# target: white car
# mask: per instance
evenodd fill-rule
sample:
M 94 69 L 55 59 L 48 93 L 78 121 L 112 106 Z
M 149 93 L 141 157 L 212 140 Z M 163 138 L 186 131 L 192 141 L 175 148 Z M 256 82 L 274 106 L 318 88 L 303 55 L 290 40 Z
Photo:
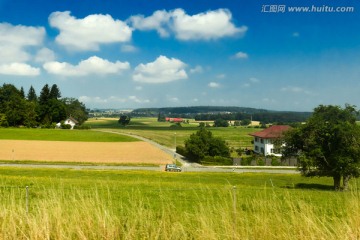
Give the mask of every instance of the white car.
M 176 172 L 180 172 L 182 171 L 181 167 L 180 167 L 175 164 L 166 164 L 165 169 L 165 171 Z

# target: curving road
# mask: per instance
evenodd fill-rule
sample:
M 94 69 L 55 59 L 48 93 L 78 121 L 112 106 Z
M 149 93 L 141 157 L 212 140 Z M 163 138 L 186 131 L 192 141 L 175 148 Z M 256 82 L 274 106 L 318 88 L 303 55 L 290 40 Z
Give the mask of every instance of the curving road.
M 268 166 L 264 167 L 256 166 L 258 167 L 236 166 L 226 166 L 206 167 L 196 163 L 189 163 L 182 155 L 178 154 L 172 149 L 170 149 L 153 141 L 137 135 L 106 130 L 92 130 L 97 131 L 110 133 L 122 135 L 130 136 L 149 143 L 175 158 L 178 161 L 182 163 L 183 172 L 223 172 L 246 173 L 267 173 L 290 174 L 299 174 L 299 171 L 298 171 L 292 167 L 270 167 Z M 95 166 L 69 165 L 63 164 L 24 164 L 2 163 L 0 167 L 15 167 L 38 168 L 58 168 L 75 169 L 79 170 L 83 169 L 106 170 L 134 170 L 157 171 L 165 171 L 163 166 L 156 167 L 142 166 L 101 166 L 103 165 Z

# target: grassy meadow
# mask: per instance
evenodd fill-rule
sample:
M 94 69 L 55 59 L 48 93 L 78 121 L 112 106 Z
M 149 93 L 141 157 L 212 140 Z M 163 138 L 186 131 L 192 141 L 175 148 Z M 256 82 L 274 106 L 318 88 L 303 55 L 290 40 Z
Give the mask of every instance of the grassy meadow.
M 335 192 L 331 190 L 332 180 L 328 178 L 304 178 L 298 175 L 256 174 L 214 173 L 185 173 L 109 171 L 0 168 L 0 239 L 360 239 L 360 196 L 359 181 L 351 181 L 351 192 Z M 26 200 L 26 186 L 29 186 L 28 200 Z
M 132 118 L 130 124 L 125 127 L 120 126 L 117 119 L 100 118 L 96 119 L 90 119 L 85 123 L 93 129 L 108 129 L 110 128 L 114 131 L 135 134 L 152 140 L 160 144 L 171 148 L 175 148 L 175 136 L 176 138 L 176 145 L 184 145 L 184 142 L 190 135 L 198 130 L 199 123 L 192 120 L 187 124 L 181 123 L 182 127 L 170 127 L 174 124 L 167 122 L 157 122 L 157 118 Z M 252 137 L 247 134 L 262 130 L 255 128 L 237 127 L 219 128 L 211 127 L 208 129 L 212 131 L 214 136 L 222 137 L 229 145 L 230 147 L 239 148 L 252 147 L 251 141 Z
M 0 128 L 0 140 L 33 140 L 56 141 L 67 141 L 90 142 L 129 142 L 140 141 L 134 138 L 122 135 L 107 133 L 91 131 L 83 130 L 72 130 L 50 129 L 42 129 L 20 128 Z

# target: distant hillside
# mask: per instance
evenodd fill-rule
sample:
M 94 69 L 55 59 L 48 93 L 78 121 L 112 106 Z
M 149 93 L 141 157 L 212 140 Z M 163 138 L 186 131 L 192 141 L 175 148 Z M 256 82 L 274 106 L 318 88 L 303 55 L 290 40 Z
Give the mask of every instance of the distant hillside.
M 268 112 L 268 110 L 262 109 L 258 109 L 245 107 L 223 106 L 192 106 L 190 107 L 176 107 L 154 108 L 141 108 L 133 110 L 134 115 L 135 114 L 146 113 L 151 113 L 156 114 L 160 113 L 169 114 L 191 114 L 212 113 L 235 113 L 239 112 L 253 114 L 251 113 Z
M 194 118 L 199 121 L 222 119 L 229 120 L 240 120 L 249 119 L 266 123 L 285 123 L 302 122 L 311 116 L 312 112 L 302 112 L 280 111 L 276 111 L 244 107 L 223 106 L 196 106 L 192 107 L 178 107 L 156 108 L 141 108 L 133 110 L 131 114 L 133 117 L 137 116 L 156 117 L 160 114 L 169 117 L 173 117 Z

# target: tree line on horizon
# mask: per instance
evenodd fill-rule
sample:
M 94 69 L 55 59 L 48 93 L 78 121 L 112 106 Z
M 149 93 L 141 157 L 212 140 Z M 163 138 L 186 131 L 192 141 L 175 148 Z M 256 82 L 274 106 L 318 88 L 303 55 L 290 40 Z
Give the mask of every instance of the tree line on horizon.
M 11 84 L 3 84 L 0 88 L 0 127 L 16 127 L 20 126 L 31 127 L 44 127 L 46 128 L 53 127 L 55 123 L 58 123 L 65 120 L 67 117 L 71 116 L 77 120 L 80 125 L 88 119 L 88 111 L 85 105 L 77 99 L 73 98 L 62 98 L 60 90 L 55 83 L 51 87 L 47 84 L 42 88 L 39 97 L 36 93 L 35 89 L 31 86 L 26 95 L 22 86 L 20 89 Z
M 285 124 L 290 123 L 303 122 L 307 120 L 312 114 L 312 112 L 302 112 L 280 111 L 272 111 L 261 109 L 238 107 L 205 106 L 203 107 L 185 107 L 163 108 L 144 108 L 136 109 L 130 113 L 132 117 L 158 117 L 159 114 L 167 117 L 176 118 L 193 118 L 197 121 L 213 121 L 220 119 L 230 121 L 238 121 L 249 120 L 258 121 L 265 124 L 272 123 Z

